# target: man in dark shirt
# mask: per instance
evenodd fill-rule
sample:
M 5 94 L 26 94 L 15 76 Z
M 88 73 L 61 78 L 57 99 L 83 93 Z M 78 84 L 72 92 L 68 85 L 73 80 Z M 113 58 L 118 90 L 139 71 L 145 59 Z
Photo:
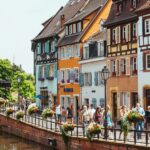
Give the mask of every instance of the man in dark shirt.
M 150 126 L 150 106 L 148 106 L 148 110 L 145 111 L 145 116 L 147 121 L 147 125 Z

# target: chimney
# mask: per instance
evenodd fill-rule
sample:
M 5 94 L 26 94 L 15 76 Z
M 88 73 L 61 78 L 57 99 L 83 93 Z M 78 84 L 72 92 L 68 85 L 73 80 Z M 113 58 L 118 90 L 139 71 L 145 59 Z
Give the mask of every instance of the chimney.
M 65 22 L 65 15 L 61 15 L 61 27 L 63 27 Z

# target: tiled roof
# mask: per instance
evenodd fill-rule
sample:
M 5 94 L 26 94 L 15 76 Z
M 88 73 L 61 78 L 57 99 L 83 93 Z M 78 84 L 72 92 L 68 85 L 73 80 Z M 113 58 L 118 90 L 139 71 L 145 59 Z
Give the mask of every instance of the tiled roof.
M 150 9 L 150 0 L 146 0 L 146 2 L 140 7 L 138 7 L 140 8 L 136 10 L 138 11 L 142 11 L 148 9 Z
M 71 19 L 71 18 L 75 16 L 75 15 L 83 6 L 87 0 L 69 0 L 67 4 L 57 12 L 55 16 L 53 18 L 44 28 L 33 40 L 37 40 L 45 38 L 52 36 L 53 36 L 54 33 L 58 33 L 58 31 L 60 31 L 62 27 L 61 26 L 61 20 L 60 20 L 62 15 L 66 16 L 65 17 L 65 21 L 67 21 Z
M 90 36 L 87 41 L 90 40 L 97 40 L 95 41 L 99 40 L 98 41 L 102 39 L 105 40 L 106 40 L 106 32 L 104 30 L 103 32 L 99 31 L 95 33 Z
M 89 1 L 85 7 L 79 12 L 75 15 L 76 16 L 66 22 L 65 24 L 68 24 L 79 21 L 83 19 L 90 14 L 98 9 L 105 4 L 107 0 L 89 0 Z
M 129 20 L 135 19 L 137 16 L 135 12 L 141 5 L 142 3 L 143 5 L 143 0 L 140 0 L 138 6 L 136 10 L 131 9 L 131 6 L 130 1 L 127 1 L 126 6 L 124 2 L 122 13 L 121 11 L 121 13 L 117 15 L 116 12 L 117 14 L 117 9 L 116 4 L 114 1 L 111 7 L 110 13 L 109 16 L 104 25 L 105 26 L 113 25 L 120 22 L 124 22 L 125 20 L 125 22 Z

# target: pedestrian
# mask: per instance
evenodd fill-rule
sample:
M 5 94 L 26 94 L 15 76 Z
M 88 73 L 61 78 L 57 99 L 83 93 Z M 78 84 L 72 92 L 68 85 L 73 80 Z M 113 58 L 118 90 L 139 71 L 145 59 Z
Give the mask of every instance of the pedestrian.
M 97 107 L 93 117 L 95 122 L 99 124 L 101 124 L 101 121 L 103 116 L 100 111 L 101 110 L 100 107 Z
M 57 124 L 61 124 L 61 105 L 57 103 L 56 106 L 56 127 L 57 125 Z
M 121 130 L 119 136 L 119 140 L 121 137 L 123 125 L 123 118 L 126 114 L 128 111 L 126 106 L 125 105 L 121 107 L 120 112 L 120 118 L 118 122 L 118 126 L 119 125 Z
M 95 110 L 93 106 L 93 104 L 91 104 L 89 109 L 88 109 L 90 116 L 90 122 L 93 122 L 93 118 L 94 116 Z
M 143 130 L 144 128 L 144 120 L 141 120 L 137 122 L 136 125 L 136 130 L 139 131 L 140 131 L 140 132 L 137 132 L 137 138 L 140 139 L 141 139 L 141 132 Z M 145 112 L 143 108 L 141 107 L 140 103 L 137 103 L 136 106 L 137 107 L 133 110 L 137 112 L 144 117 L 145 116 Z
M 148 106 L 147 110 L 145 112 L 146 122 L 146 126 L 147 130 L 150 130 L 150 106 Z
M 87 108 L 87 106 L 83 106 L 82 115 L 82 119 L 83 127 L 85 127 L 88 123 L 89 125 L 90 120 L 90 116 L 89 112 Z
M 71 108 L 69 107 L 67 107 L 67 118 L 69 123 L 73 124 L 73 112 Z

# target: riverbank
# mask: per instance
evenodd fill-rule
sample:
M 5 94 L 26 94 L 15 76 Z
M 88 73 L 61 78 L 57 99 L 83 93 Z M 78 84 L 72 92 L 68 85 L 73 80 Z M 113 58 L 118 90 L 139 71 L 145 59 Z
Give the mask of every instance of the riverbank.
M 150 149 L 149 144 L 147 147 L 141 144 L 135 145 L 131 144 L 128 142 L 124 143 L 121 141 L 107 140 L 107 141 L 103 139 L 94 139 L 91 144 L 86 137 L 82 137 L 80 134 L 78 137 L 72 136 L 74 135 L 71 136 L 69 141 L 68 146 L 65 145 L 60 133 L 54 130 L 51 130 L 51 127 L 47 128 L 46 128 L 39 126 L 30 124 L 24 121 L 18 121 L 13 118 L 9 118 L 2 114 L 0 114 L 0 125 L 2 125 L 5 127 L 2 127 L 2 131 L 21 137 L 44 145 L 49 146 L 49 144 L 53 144 L 48 142 L 48 139 L 55 140 L 56 140 L 56 144 L 53 148 L 57 149 L 58 150 L 67 150 L 65 149 L 72 150 L 99 150 L 101 149 L 106 150 L 110 149 L 111 150 L 136 150 L 142 150 L 140 149 L 148 150 Z M 51 125 L 47 123 L 46 124 L 42 126 L 46 126 L 44 127 Z

